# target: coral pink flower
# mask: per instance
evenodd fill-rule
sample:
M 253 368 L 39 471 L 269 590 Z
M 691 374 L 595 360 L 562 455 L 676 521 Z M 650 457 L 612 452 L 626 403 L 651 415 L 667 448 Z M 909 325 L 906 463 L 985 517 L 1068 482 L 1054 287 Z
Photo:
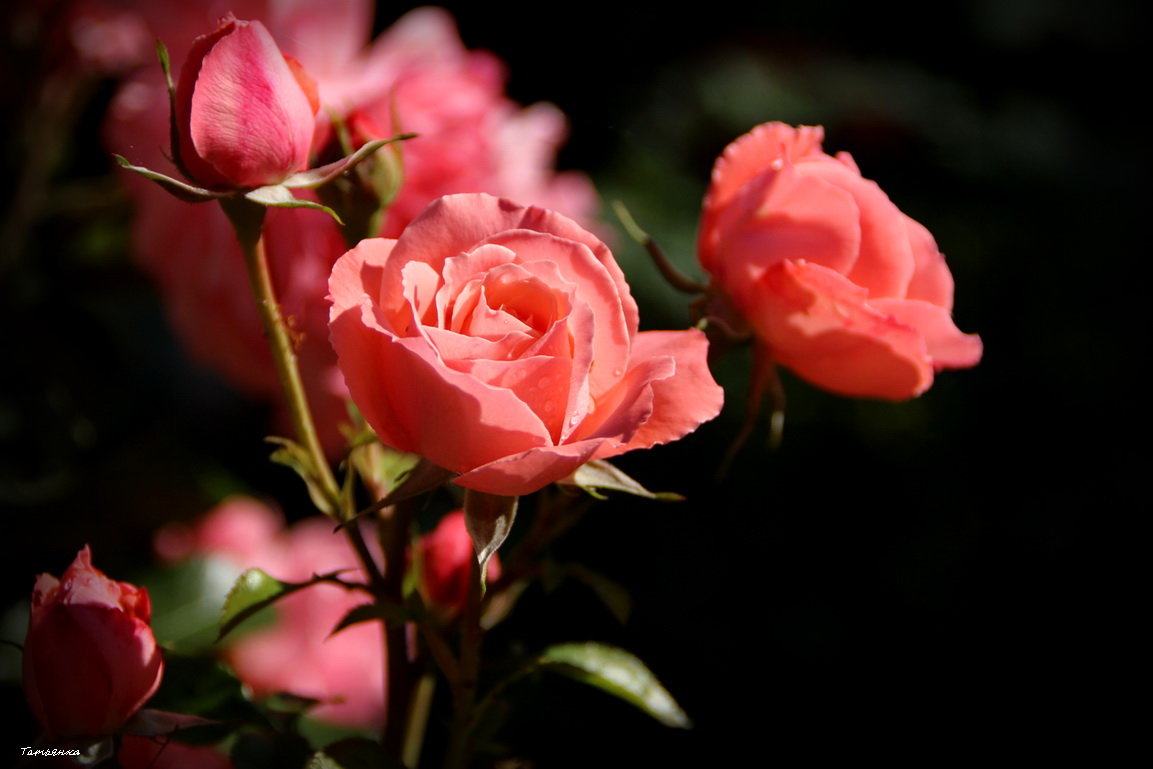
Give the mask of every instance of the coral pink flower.
M 464 605 L 470 588 L 472 564 L 476 558 L 473 542 L 466 527 L 464 511 L 459 509 L 444 516 L 434 530 L 423 536 L 420 541 L 421 567 L 421 584 L 425 598 L 433 606 L 446 613 L 455 613 Z M 501 570 L 499 555 L 494 553 L 488 561 L 485 581 L 492 583 L 500 578 Z
M 587 461 L 678 439 L 718 414 L 723 396 L 704 363 L 708 343 L 698 330 L 638 333 L 638 310 L 613 256 L 602 242 L 571 220 L 553 212 L 481 194 L 461 194 L 438 199 L 395 240 L 367 239 L 339 260 L 330 279 L 332 341 L 353 400 L 384 444 L 419 455 L 458 474 L 457 484 L 488 493 L 511 496 L 527 494 L 565 476 Z
M 314 115 L 318 106 L 315 85 L 300 67 L 285 59 L 268 31 L 260 21 L 242 21 L 227 15 L 214 32 L 197 38 L 184 64 L 177 86 L 175 99 L 179 157 L 190 176 L 204 186 L 219 188 L 252 188 L 279 183 L 308 164 L 315 125 Z
M 35 585 L 23 662 L 24 687 L 30 707 L 49 738 L 98 737 L 116 734 L 155 692 L 162 678 L 163 660 L 150 626 L 150 605 L 147 591 L 127 583 L 113 581 L 92 566 L 90 550 L 86 545 L 59 580 L 48 574 L 39 575 Z
M 405 15 L 367 50 L 361 50 L 372 22 L 367 3 L 349 1 L 320 4 L 248 0 L 235 6 L 236 12 L 264 20 L 284 52 L 298 59 L 315 80 L 321 103 L 314 146 L 326 142 L 332 133 L 324 124 L 331 109 L 383 137 L 398 128 L 422 134 L 404 145 L 405 183 L 384 222 L 381 234 L 394 237 L 436 197 L 450 192 L 485 191 L 547 206 L 578 219 L 590 217 L 597 201 L 590 182 L 580 173 L 556 174 L 550 166 L 566 131 L 563 115 L 548 104 L 521 109 L 503 94 L 503 70 L 493 56 L 464 49 L 450 15 L 439 9 L 422 8 Z M 251 397 L 276 402 L 280 388 L 247 281 L 243 260 L 228 221 L 216 205 L 185 205 L 148 180 L 125 174 L 136 209 L 132 235 L 137 259 L 158 285 L 178 335 L 195 358 Z M 292 318 L 305 384 L 326 446 L 335 453 L 343 445 L 337 422 L 344 420 L 346 391 L 328 340 L 327 278 L 335 261 L 347 248 L 340 230 L 324 213 L 300 209 L 270 210 L 266 222 L 266 238 L 274 285 L 285 315 Z M 168 98 L 157 66 L 150 66 L 127 81 L 116 96 L 105 127 L 110 149 L 160 171 L 167 165 L 162 151 L 168 142 Z M 191 39 L 210 2 L 147 5 L 140 8 L 151 27 L 169 44 L 176 66 L 187 54 L 177 43 Z
M 975 366 L 982 354 L 980 339 L 960 332 L 952 321 L 953 279 L 932 237 L 924 227 L 902 213 L 876 184 L 863 178 L 847 152 L 831 157 L 822 151 L 823 130 L 819 127 L 795 127 L 768 122 L 733 142 L 717 161 L 704 206 L 699 245 L 699 260 L 772 358 L 814 384 L 839 394 L 899 400 L 919 395 L 931 385 L 935 370 Z
M 276 624 L 238 635 L 235 640 L 227 640 L 223 656 L 236 675 L 259 697 L 283 691 L 324 701 L 309 715 L 331 724 L 361 728 L 378 727 L 383 717 L 383 641 L 379 625 L 373 622 L 354 625 L 334 635 L 329 634 L 348 611 L 371 600 L 365 595 L 331 584 L 316 584 L 276 602 Z M 156 548 L 160 556 L 175 561 L 193 554 L 213 557 L 232 564 L 238 577 L 243 570 L 257 568 L 282 581 L 305 582 L 314 575 L 348 568 L 342 576 L 351 581 L 365 580 L 356 555 L 343 536 L 334 533 L 331 519 L 318 517 L 301 521 L 285 529 L 282 515 L 249 497 L 232 497 L 222 503 L 190 529 L 182 526 L 167 527 L 157 535 Z

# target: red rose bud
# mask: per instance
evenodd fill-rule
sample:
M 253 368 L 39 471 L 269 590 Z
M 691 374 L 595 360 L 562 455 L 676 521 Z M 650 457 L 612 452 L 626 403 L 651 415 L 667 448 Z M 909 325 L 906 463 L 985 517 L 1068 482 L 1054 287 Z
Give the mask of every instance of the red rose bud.
M 196 39 L 185 63 L 176 90 L 176 115 L 179 157 L 186 173 L 197 182 L 209 188 L 253 188 L 277 184 L 307 166 L 313 137 L 318 103 L 315 85 L 296 62 L 286 59 L 265 27 L 258 21 L 239 21 L 230 15 L 223 18 L 215 31 Z
M 716 162 L 703 210 L 699 248 L 700 263 L 712 276 L 713 283 L 754 331 L 760 345 L 773 359 L 815 385 L 843 395 L 898 400 L 916 397 L 930 386 L 936 371 L 974 366 L 983 354 L 979 337 L 963 333 L 952 323 L 953 281 L 945 260 L 928 230 L 901 212 L 875 183 L 864 178 L 847 152 L 831 156 L 822 151 L 823 129 L 767 123 L 733 142 Z
M 163 661 L 149 624 L 150 604 L 146 590 L 127 583 L 113 581 L 92 566 L 90 550 L 86 545 L 59 580 L 48 574 L 39 575 L 35 585 L 23 660 L 24 686 L 29 705 L 49 738 L 99 737 L 116 733 L 156 691 L 162 677 Z
M 424 597 L 435 607 L 451 612 L 459 610 L 466 603 L 471 577 L 472 559 L 476 558 L 472 541 L 467 530 L 463 510 L 456 510 L 443 517 L 437 527 L 422 538 L 420 543 L 422 583 Z M 493 554 L 488 563 L 485 581 L 492 583 L 500 578 L 501 568 L 498 554 Z

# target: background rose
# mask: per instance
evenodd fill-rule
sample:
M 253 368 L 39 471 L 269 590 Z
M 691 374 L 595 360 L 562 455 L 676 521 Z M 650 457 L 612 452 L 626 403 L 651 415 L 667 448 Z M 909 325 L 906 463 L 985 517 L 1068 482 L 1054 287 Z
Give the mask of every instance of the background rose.
M 150 626 L 151 609 L 147 591 L 127 583 L 110 580 L 92 565 L 90 549 L 85 546 L 59 580 L 48 574 L 40 574 L 35 584 L 23 659 L 24 688 L 30 706 L 48 737 L 58 738 L 107 736 L 117 732 L 158 689 L 163 672 L 163 660 Z
M 425 598 L 431 605 L 448 614 L 458 612 L 465 604 L 470 586 L 472 565 L 476 557 L 473 542 L 468 533 L 463 509 L 457 509 L 443 516 L 434 529 L 421 537 L 419 546 L 421 585 Z M 493 553 L 487 564 L 486 581 L 491 584 L 500 578 L 502 569 L 499 554 Z
M 332 340 L 352 398 L 385 445 L 417 454 L 461 475 L 457 484 L 500 495 L 525 495 L 566 475 L 585 462 L 680 438 L 718 413 L 723 395 L 705 366 L 706 341 L 699 331 L 637 333 L 638 314 L 624 277 L 606 246 L 571 220 L 553 212 L 481 194 L 441 197 L 396 240 L 368 239 L 340 259 L 331 275 Z
M 368 602 L 368 596 L 331 584 L 318 584 L 275 602 L 276 620 L 270 625 L 226 639 L 222 656 L 238 678 L 260 698 L 281 691 L 324 701 L 309 714 L 330 724 L 363 728 L 378 727 L 383 717 L 383 644 L 379 625 L 370 622 L 354 625 L 333 636 L 331 631 L 350 609 Z M 211 557 L 232 566 L 237 577 L 248 568 L 258 568 L 283 581 L 304 582 L 316 574 L 346 569 L 345 576 L 353 582 L 363 577 L 356 555 L 344 537 L 333 532 L 332 520 L 317 516 L 286 527 L 281 513 L 250 497 L 236 495 L 225 500 L 191 527 L 173 523 L 156 535 L 155 548 L 164 560 L 178 561 L 191 556 Z
M 434 198 L 451 192 L 488 191 L 551 207 L 581 220 L 592 215 L 597 198 L 588 179 L 579 173 L 554 173 L 553 158 L 567 131 L 564 116 L 550 104 L 521 108 L 504 95 L 504 68 L 493 55 L 464 49 L 449 13 L 426 7 L 405 15 L 366 48 L 371 21 L 368 3 L 303 4 L 271 1 L 242 3 L 235 13 L 263 20 L 284 54 L 294 57 L 315 81 L 320 100 L 313 153 L 325 151 L 333 135 L 327 123 L 330 110 L 387 136 L 397 127 L 421 134 L 404 146 L 405 182 L 379 233 L 393 238 Z M 243 392 L 262 401 L 279 402 L 281 393 L 231 226 L 217 206 L 183 204 L 151 182 L 123 175 L 135 208 L 132 236 L 135 257 L 163 294 L 169 318 L 190 354 Z M 269 211 L 266 226 L 267 246 L 274 284 L 285 315 L 292 318 L 304 378 L 326 446 L 335 451 L 343 444 L 338 424 L 345 419 L 344 386 L 328 343 L 326 289 L 331 266 L 347 247 L 339 228 L 322 212 L 294 209 Z M 158 66 L 150 61 L 122 85 L 111 106 L 106 125 L 106 145 L 135 163 L 163 171 L 171 166 L 164 156 L 168 142 L 168 97 Z M 171 50 L 174 68 L 180 66 L 194 37 L 211 25 L 220 9 L 206 0 L 170 8 L 168 3 L 141 6 L 141 14 Z
M 733 142 L 717 161 L 704 205 L 698 258 L 774 359 L 816 385 L 844 395 L 902 399 L 918 395 L 931 385 L 935 370 L 973 366 L 981 357 L 981 342 L 976 336 L 961 333 L 952 322 L 953 280 L 934 240 L 925 228 L 902 213 L 875 183 L 863 178 L 847 152 L 831 157 L 822 151 L 823 128 L 766 123 Z

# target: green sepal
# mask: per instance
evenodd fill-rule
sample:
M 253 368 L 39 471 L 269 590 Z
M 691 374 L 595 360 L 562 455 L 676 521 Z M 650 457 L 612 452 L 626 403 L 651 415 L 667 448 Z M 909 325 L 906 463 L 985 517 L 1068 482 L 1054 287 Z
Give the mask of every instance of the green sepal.
M 567 477 L 557 482 L 561 484 L 577 486 L 598 500 L 608 498 L 602 491 L 616 491 L 661 501 L 681 501 L 685 499 L 682 495 L 671 492 L 652 492 L 622 471 L 605 460 L 594 460 L 583 465 Z
M 683 710 L 642 661 L 633 654 L 617 647 L 594 642 L 561 644 L 547 648 L 536 660 L 536 665 L 598 688 L 636 706 L 666 726 L 678 728 L 690 728 L 692 724 Z
M 322 204 L 295 197 L 287 186 L 280 184 L 255 188 L 243 194 L 244 198 L 258 204 L 268 207 L 293 208 L 308 208 L 322 211 L 330 215 L 338 224 L 343 225 L 343 221 L 334 210 Z
M 477 491 L 472 489 L 465 489 L 464 509 L 467 529 L 473 544 L 478 561 L 482 596 L 484 591 L 488 562 L 508 536 L 514 521 L 520 497 L 495 495 Z
M 367 142 L 354 152 L 334 162 L 319 167 L 294 174 L 283 181 L 282 186 L 290 188 L 314 188 L 324 185 L 357 166 L 361 162 L 370 157 L 380 148 L 392 143 L 415 138 L 417 134 L 399 134 L 391 138 Z
M 202 203 L 232 196 L 233 192 L 223 192 L 210 190 L 187 183 L 144 167 L 132 165 L 127 159 L 115 153 L 113 156 L 121 167 L 134 172 L 158 184 L 171 194 L 183 201 L 193 203 Z

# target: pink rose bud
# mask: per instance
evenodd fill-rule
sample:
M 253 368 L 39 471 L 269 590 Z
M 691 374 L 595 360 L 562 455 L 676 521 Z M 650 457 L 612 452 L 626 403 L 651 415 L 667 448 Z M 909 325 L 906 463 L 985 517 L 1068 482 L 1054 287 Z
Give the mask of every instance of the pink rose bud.
M 446 515 L 435 528 L 421 539 L 420 546 L 423 593 L 431 605 L 448 612 L 455 612 L 462 607 L 467 599 L 471 576 L 472 562 L 476 557 L 472 541 L 466 527 L 464 511 L 459 509 Z M 501 568 L 498 554 L 493 554 L 488 563 L 485 580 L 490 584 L 500 578 Z
M 699 245 L 699 262 L 712 275 L 713 283 L 748 324 L 762 347 L 773 359 L 815 385 L 843 395 L 900 400 L 919 395 L 931 385 L 936 370 L 973 367 L 983 354 L 979 337 L 961 333 L 952 321 L 953 279 L 942 255 L 928 230 L 900 211 L 874 182 L 864 179 L 848 153 L 829 156 L 822 151 L 823 128 L 767 123 L 738 139 L 717 160 L 704 206 Z
M 146 589 L 111 580 L 92 566 L 90 549 L 85 545 L 60 580 L 46 573 L 39 576 L 35 584 L 23 660 L 24 689 L 30 706 L 49 738 L 99 737 L 116 733 L 156 691 L 162 677 L 163 661 L 149 624 L 151 607 Z
M 316 86 L 297 63 L 283 56 L 267 29 L 258 21 L 239 21 L 230 15 L 223 18 L 215 32 L 197 38 L 185 62 L 176 91 L 176 114 L 179 156 L 186 172 L 197 182 L 210 188 L 254 188 L 279 183 L 307 166 L 315 127 L 314 116 L 318 108 Z

